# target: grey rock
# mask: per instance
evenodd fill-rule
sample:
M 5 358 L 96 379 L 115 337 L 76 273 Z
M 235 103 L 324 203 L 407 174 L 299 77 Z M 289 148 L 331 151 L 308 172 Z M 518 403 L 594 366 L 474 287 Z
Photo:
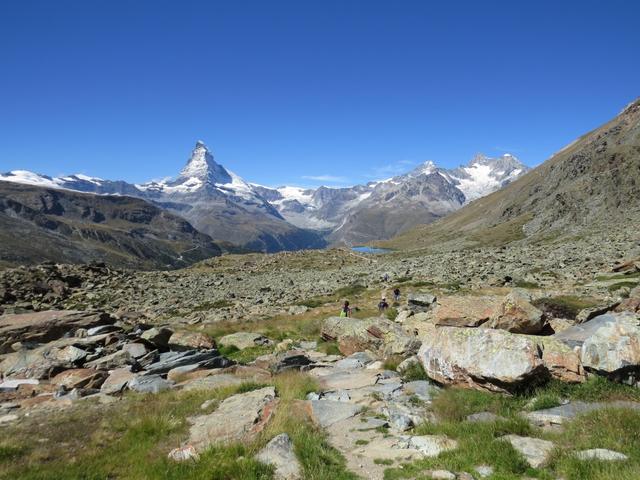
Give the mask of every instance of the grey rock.
M 473 423 L 493 422 L 501 420 L 506 420 L 505 418 L 490 412 L 479 412 L 467 416 L 466 421 Z
M 613 461 L 621 461 L 628 460 L 628 456 L 624 454 L 614 451 L 606 449 L 596 448 L 598 449 L 592 449 L 576 452 L 576 457 L 581 460 L 590 460 Z
M 436 302 L 437 298 L 433 295 L 429 293 L 423 293 L 419 294 L 410 294 L 407 298 L 407 308 L 415 313 L 416 312 L 422 312 L 426 311 Z
M 200 367 L 207 368 L 224 368 L 232 365 L 234 363 L 224 357 L 220 356 L 217 350 L 212 350 L 198 351 L 194 350 L 181 352 L 168 352 L 160 354 L 158 361 L 148 366 L 145 371 L 149 374 L 163 374 L 177 367 L 196 364 Z
M 553 443 L 549 441 L 530 437 L 524 437 L 516 435 L 507 435 L 500 438 L 509 442 L 515 450 L 519 452 L 533 468 L 539 468 L 545 466 L 549 459 L 552 452 L 555 447 Z
M 363 408 L 362 406 L 340 401 L 322 400 L 311 400 L 307 402 L 307 407 L 313 422 L 322 427 L 327 427 L 335 423 L 352 417 L 359 413 Z
M 483 478 L 488 477 L 492 475 L 494 471 L 493 467 L 492 467 L 488 465 L 480 465 L 476 467 L 475 466 L 475 470 L 479 475 L 479 476 Z
M 301 478 L 302 472 L 301 466 L 295 454 L 292 443 L 289 437 L 285 432 L 272 438 L 268 443 L 254 458 L 261 463 L 274 466 L 275 472 L 274 478 L 278 480 L 297 480 Z
M 136 376 L 128 381 L 128 388 L 139 393 L 158 393 L 162 391 L 170 389 L 172 385 L 172 383 L 166 380 L 159 375 L 147 375 L 143 376 Z

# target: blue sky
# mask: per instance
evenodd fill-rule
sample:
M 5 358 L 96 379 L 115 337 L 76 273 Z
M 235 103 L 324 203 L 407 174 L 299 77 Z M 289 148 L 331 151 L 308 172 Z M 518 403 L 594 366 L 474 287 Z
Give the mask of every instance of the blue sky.
M 302 185 L 356 183 L 397 174 L 429 159 L 445 167 L 467 162 L 477 152 L 493 155 L 511 152 L 531 166 L 539 163 L 576 137 L 610 119 L 640 93 L 640 2 L 628 1 L 400 1 L 167 1 L 5 0 L 0 3 L 0 170 L 27 169 L 47 174 L 84 173 L 106 178 L 139 181 L 177 174 L 198 138 L 208 143 L 218 161 L 248 180 L 268 185 L 291 184 Z

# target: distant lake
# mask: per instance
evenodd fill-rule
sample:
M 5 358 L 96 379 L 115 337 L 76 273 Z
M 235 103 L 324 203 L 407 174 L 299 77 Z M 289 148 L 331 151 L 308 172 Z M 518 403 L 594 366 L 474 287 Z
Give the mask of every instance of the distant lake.
M 382 254 L 387 253 L 392 251 L 390 249 L 380 248 L 365 246 L 354 246 L 356 247 L 352 247 L 352 250 L 356 252 L 362 253 L 373 254 Z

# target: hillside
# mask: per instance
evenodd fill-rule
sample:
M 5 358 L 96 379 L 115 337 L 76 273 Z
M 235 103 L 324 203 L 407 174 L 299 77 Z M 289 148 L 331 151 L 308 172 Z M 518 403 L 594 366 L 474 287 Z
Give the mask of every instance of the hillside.
M 615 118 L 593 131 L 584 135 L 554 155 L 548 160 L 501 190 L 479 199 L 434 224 L 420 226 L 383 244 L 389 247 L 415 249 L 437 246 L 445 247 L 501 244 L 523 239 L 534 241 L 557 236 L 586 234 L 597 229 L 605 229 L 610 225 L 633 222 L 640 218 L 640 103 L 640 98 L 630 104 Z
M 92 261 L 104 261 L 111 265 L 132 268 L 158 269 L 182 267 L 205 258 L 221 254 L 221 248 L 207 236 L 194 229 L 188 222 L 145 201 L 123 196 L 95 195 L 26 185 L 9 182 L 0 182 L 0 262 L 5 265 L 14 264 L 31 264 L 47 260 L 70 263 L 86 263 Z

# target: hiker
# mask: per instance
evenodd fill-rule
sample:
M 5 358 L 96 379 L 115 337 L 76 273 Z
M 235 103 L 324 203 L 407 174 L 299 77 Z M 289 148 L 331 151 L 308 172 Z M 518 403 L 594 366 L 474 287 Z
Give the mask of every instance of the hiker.
M 390 281 L 389 280 L 389 274 L 387 273 L 385 273 L 383 277 L 383 281 L 386 282 Z
M 400 289 L 396 287 L 393 292 L 394 296 L 394 300 L 395 302 L 399 302 L 400 298 Z
M 340 313 L 340 317 L 350 317 L 351 315 L 351 309 L 349 306 L 349 301 L 345 301 Z
M 382 298 L 378 305 L 378 309 L 380 313 L 382 313 L 387 309 L 389 308 L 389 304 L 387 303 L 386 298 Z

